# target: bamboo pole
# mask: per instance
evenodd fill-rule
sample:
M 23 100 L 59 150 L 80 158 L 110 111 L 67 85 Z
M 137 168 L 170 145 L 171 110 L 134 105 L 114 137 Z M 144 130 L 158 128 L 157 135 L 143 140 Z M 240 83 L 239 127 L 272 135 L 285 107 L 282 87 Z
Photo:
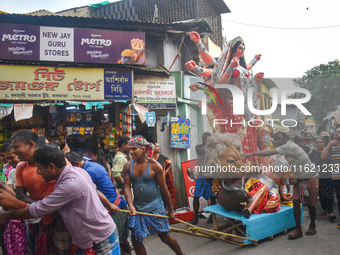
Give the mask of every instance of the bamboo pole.
M 232 237 L 237 238 L 244 240 L 250 240 L 248 241 L 258 242 L 258 240 L 248 238 L 231 234 L 221 232 L 213 230 L 202 228 L 196 226 L 186 222 L 176 218 L 174 219 L 179 222 L 187 225 L 191 227 L 191 231 L 194 233 L 197 231 L 207 235 L 216 234 Z M 142 215 L 156 217 L 162 218 L 169 219 L 169 216 L 153 214 L 141 212 L 137 212 L 137 214 Z M 122 210 L 122 209 L 119 211 L 126 213 L 131 213 L 131 211 L 129 210 Z

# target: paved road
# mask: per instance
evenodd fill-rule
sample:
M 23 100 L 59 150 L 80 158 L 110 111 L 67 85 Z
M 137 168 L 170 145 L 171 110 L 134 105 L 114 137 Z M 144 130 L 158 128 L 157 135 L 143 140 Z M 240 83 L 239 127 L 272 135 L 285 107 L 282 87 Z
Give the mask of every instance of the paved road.
M 220 241 L 178 233 L 171 233 L 171 235 L 177 239 L 183 251 L 187 255 L 217 255 L 224 254 L 241 255 L 246 254 L 255 255 L 259 254 L 264 255 L 268 254 L 283 255 L 291 255 L 295 254 L 308 255 L 316 254 L 321 255 L 336 255 L 340 254 L 340 229 L 337 229 L 337 224 L 339 223 L 339 219 L 336 204 L 333 206 L 338 219 L 333 223 L 328 220 L 328 216 L 318 216 L 321 209 L 318 205 L 316 223 L 318 232 L 313 236 L 305 236 L 302 238 L 294 240 L 287 240 L 288 234 L 293 231 L 291 230 L 286 234 L 277 234 L 272 241 L 267 239 L 260 241 L 257 246 L 243 246 L 243 247 Z M 150 236 L 145 239 L 144 243 L 148 253 L 148 255 L 173 255 L 174 253 L 164 244 L 160 240 L 157 236 Z M 304 206 L 303 213 L 303 231 L 308 230 L 309 220 L 308 209 Z M 207 219 L 200 219 L 199 226 L 203 227 L 212 228 L 212 224 L 205 224 Z M 175 224 L 179 227 L 182 224 Z

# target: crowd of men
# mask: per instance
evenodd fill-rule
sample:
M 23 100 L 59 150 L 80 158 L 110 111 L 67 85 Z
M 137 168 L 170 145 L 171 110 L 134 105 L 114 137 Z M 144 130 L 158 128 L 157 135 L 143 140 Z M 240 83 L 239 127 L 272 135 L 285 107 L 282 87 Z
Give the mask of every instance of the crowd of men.
M 165 218 L 151 215 L 169 216 L 171 220 L 175 219 L 173 203 L 165 181 L 165 173 L 171 168 L 171 161 L 157 150 L 157 157 L 152 158 L 154 145 L 142 137 L 130 137 L 122 136 L 118 141 L 119 149 L 114 158 L 110 176 L 106 168 L 100 164 L 85 159 L 78 153 L 71 151 L 65 153 L 56 145 L 42 145 L 35 133 L 29 130 L 21 130 L 12 136 L 10 141 L 0 147 L 0 156 L 6 161 L 4 172 L 8 181 L 0 181 L 0 205 L 4 208 L 0 215 L 0 243 L 5 254 L 25 254 L 28 250 L 33 254 L 131 254 L 130 236 L 136 254 L 147 254 L 142 240 L 150 234 L 158 234 L 162 242 L 166 243 L 176 254 L 183 254 L 178 242 L 170 236 L 169 221 Z M 335 130 L 332 139 L 326 131 L 314 137 L 309 133 L 300 135 L 291 140 L 285 132 L 279 132 L 274 135 L 275 149 L 259 152 L 254 152 L 244 155 L 244 159 L 255 156 L 283 155 L 291 166 L 313 165 L 327 168 L 327 174 L 319 176 L 318 171 L 294 171 L 293 194 L 294 215 L 297 228 L 288 238 L 295 239 L 302 237 L 300 204 L 304 201 L 309 208 L 310 222 L 306 235 L 313 235 L 317 232 L 315 222 L 317 201 L 319 197 L 323 210 L 319 215 L 329 215 L 330 220 L 337 219 L 333 212 L 334 189 L 338 200 L 340 196 L 340 127 Z M 203 186 L 211 187 L 210 180 L 203 179 L 201 187 L 197 186 L 196 199 L 202 196 L 215 200 L 212 193 L 205 194 Z M 204 155 L 204 144 L 211 134 L 204 133 L 201 145 L 196 146 L 197 155 Z M 193 224 L 198 223 L 198 209 L 194 202 L 195 216 Z M 121 193 L 116 190 L 115 183 L 122 188 Z M 27 218 L 27 225 L 23 220 Z
M 119 137 L 119 151 L 116 155 L 112 169 L 112 179 L 105 168 L 100 164 L 86 160 L 79 154 L 72 151 L 65 153 L 55 145 L 42 145 L 35 133 L 29 130 L 21 130 L 11 137 L 11 141 L 3 145 L 5 153 L 3 157 L 11 167 L 9 182 L 2 181 L 0 188 L 0 204 L 5 210 L 0 213 L 0 225 L 4 225 L 4 234 L 0 233 L 3 240 L 2 247 L 5 254 L 26 254 L 28 245 L 31 254 L 131 254 L 131 248 L 128 238 L 131 230 L 131 238 L 136 254 L 146 254 L 146 250 L 143 244 L 143 238 L 150 234 L 157 233 L 162 241 L 168 245 L 176 254 L 183 254 L 176 240 L 171 237 L 168 219 L 154 216 L 139 215 L 140 212 L 162 215 L 168 214 L 170 219 L 174 220 L 174 213 L 169 192 L 166 186 L 164 170 L 160 164 L 152 158 L 153 145 L 141 137 L 130 138 L 125 136 Z M 126 199 L 118 192 L 114 185 L 115 179 L 122 188 Z M 28 221 L 28 231 L 23 219 L 34 219 Z M 166 204 L 168 212 L 164 208 L 162 196 Z M 29 238 L 26 245 L 26 234 Z M 132 160 L 128 156 L 129 152 Z

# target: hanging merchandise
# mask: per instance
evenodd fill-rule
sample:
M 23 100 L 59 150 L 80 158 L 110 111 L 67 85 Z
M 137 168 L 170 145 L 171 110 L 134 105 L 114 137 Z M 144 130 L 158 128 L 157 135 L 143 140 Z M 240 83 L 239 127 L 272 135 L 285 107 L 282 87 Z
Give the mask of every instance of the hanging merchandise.
M 120 116 L 120 120 L 119 127 L 123 134 L 127 136 L 132 137 L 132 132 L 134 124 L 133 119 L 133 118 L 130 114 L 130 107 L 128 106 L 121 110 Z

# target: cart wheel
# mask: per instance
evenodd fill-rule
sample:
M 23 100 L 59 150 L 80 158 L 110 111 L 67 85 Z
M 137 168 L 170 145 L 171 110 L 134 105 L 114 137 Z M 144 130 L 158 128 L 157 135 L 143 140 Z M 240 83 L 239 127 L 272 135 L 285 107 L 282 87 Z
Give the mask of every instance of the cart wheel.
M 274 238 L 273 234 L 272 236 L 268 237 L 269 240 L 273 240 Z
M 257 246 L 258 242 L 253 242 L 252 241 L 251 246 Z
M 282 232 L 285 234 L 287 234 L 288 230 L 287 229 Z

